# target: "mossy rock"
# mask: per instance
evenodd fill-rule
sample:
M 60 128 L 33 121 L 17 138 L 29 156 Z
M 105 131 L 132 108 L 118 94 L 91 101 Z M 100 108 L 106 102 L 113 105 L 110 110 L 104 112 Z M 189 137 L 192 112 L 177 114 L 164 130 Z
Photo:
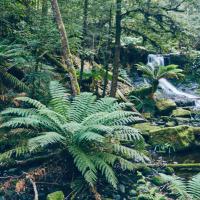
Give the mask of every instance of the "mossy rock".
M 62 191 L 59 191 L 55 192 L 48 194 L 47 199 L 48 200 L 65 200 L 64 193 Z
M 191 111 L 181 108 L 176 108 L 178 109 L 174 110 L 173 109 L 172 116 L 177 117 L 191 117 L 192 114 Z
M 155 130 L 150 130 L 149 133 L 149 143 L 154 146 L 170 144 L 173 147 L 178 151 L 184 150 L 193 145 L 195 141 L 195 135 L 200 134 L 200 128 L 196 127 L 194 127 L 183 125 L 179 125 L 181 126 L 170 127 L 162 128 Z
M 137 200 L 154 200 L 154 197 L 150 196 L 152 195 L 146 194 L 140 194 L 137 198 Z
M 166 123 L 166 127 L 174 127 L 175 126 L 175 122 L 174 121 L 170 121 Z
M 139 130 L 140 130 L 143 135 L 149 135 L 149 132 L 152 131 L 160 130 L 160 127 L 155 125 L 153 125 L 149 122 L 144 122 L 146 123 L 139 123 L 134 125 L 134 128 L 138 129 Z
M 140 97 L 145 97 L 149 96 L 152 92 L 152 87 L 150 86 L 142 86 L 144 87 L 137 88 L 130 92 L 129 95 L 130 96 L 134 96 L 139 97 L 142 98 Z
M 146 119 L 151 119 L 152 118 L 152 114 L 149 112 L 145 113 L 142 113 L 142 116 Z
M 166 167 L 165 172 L 165 174 L 169 175 L 173 175 L 175 171 L 174 170 L 174 169 L 170 167 Z
M 165 115 L 169 115 L 172 111 L 173 110 L 177 108 L 175 107 L 177 107 L 175 102 L 173 100 L 167 99 L 159 99 L 161 100 L 157 100 L 156 104 L 156 108 L 157 108 L 159 114 Z
M 166 182 L 161 176 L 158 175 L 154 176 L 151 180 L 151 182 L 157 186 L 161 186 L 165 184 Z
M 176 117 L 175 119 L 178 124 L 181 125 L 185 125 L 190 123 L 191 122 L 191 118 L 181 117 Z

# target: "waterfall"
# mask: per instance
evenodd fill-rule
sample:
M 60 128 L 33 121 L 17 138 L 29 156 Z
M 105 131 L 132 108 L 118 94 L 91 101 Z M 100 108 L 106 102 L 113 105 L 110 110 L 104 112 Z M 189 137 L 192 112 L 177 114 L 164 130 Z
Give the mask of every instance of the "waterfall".
M 176 98 L 187 100 L 194 100 L 196 109 L 197 108 L 200 108 L 200 97 L 187 93 L 184 92 L 179 90 L 172 84 L 166 79 L 165 78 L 161 78 L 159 81 L 159 86 L 163 91 L 166 94 L 170 96 L 172 96 Z M 165 66 L 165 64 L 164 57 L 162 55 L 150 54 L 148 56 L 148 61 L 147 65 L 148 65 L 154 69 L 156 67 L 161 66 Z

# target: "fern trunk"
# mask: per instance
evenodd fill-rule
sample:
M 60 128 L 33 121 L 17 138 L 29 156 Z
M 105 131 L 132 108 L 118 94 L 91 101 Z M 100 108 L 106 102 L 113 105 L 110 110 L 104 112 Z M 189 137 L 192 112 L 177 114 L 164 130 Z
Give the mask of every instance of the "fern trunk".
M 64 60 L 64 64 L 63 66 L 64 70 L 68 72 L 70 77 L 71 85 L 74 96 L 80 93 L 80 90 L 77 78 L 76 71 L 73 64 L 72 59 L 71 53 L 69 47 L 68 39 L 64 24 L 62 18 L 57 0 L 51 0 L 51 3 L 53 12 L 61 38 L 62 52 Z

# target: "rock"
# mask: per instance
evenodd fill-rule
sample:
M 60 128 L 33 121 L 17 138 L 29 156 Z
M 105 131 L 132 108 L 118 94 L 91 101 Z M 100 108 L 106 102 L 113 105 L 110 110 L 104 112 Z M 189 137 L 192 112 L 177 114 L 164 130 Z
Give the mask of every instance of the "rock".
M 136 196 L 137 195 L 137 191 L 133 189 L 129 191 L 129 195 L 132 196 Z
M 177 105 L 177 106 L 181 107 L 194 106 L 195 106 L 195 100 L 191 99 L 175 99 L 175 101 Z
M 55 192 L 48 194 L 47 199 L 48 200 L 65 200 L 64 193 L 62 191 L 59 191 Z
M 142 116 L 146 119 L 151 119 L 152 117 L 151 113 L 147 112 L 148 113 L 142 113 Z
M 128 96 L 134 96 L 142 98 L 142 97 L 146 97 L 152 93 L 152 87 L 150 86 L 142 86 L 144 87 L 136 88 L 128 94 L 130 95 Z
M 121 196 L 117 194 L 118 195 L 113 195 L 113 198 L 116 200 L 121 200 Z
M 161 176 L 158 175 L 154 176 L 151 180 L 151 182 L 157 186 L 161 186 L 165 184 L 166 183 L 166 179 L 165 181 Z
M 176 108 L 178 109 L 174 110 L 173 109 L 172 116 L 177 117 L 191 117 L 192 114 L 191 111 L 181 108 Z
M 142 170 L 142 174 L 145 176 L 152 175 L 153 173 L 153 172 L 152 168 L 148 167 L 143 167 Z
M 140 194 L 137 199 L 138 200 L 153 200 L 155 199 L 151 196 L 147 194 Z
M 139 130 L 140 130 L 143 135 L 150 135 L 148 134 L 150 130 L 158 130 L 161 128 L 159 126 L 153 125 L 149 122 L 147 122 L 143 123 L 135 124 L 134 127 L 135 128 Z
M 120 184 L 119 187 L 119 189 L 121 193 L 125 193 L 125 186 L 122 184 Z
M 189 123 L 193 121 L 189 118 L 183 117 L 176 117 L 174 120 L 176 121 L 178 125 L 186 125 L 191 124 Z
M 170 114 L 172 111 L 172 110 L 176 109 L 176 104 L 173 100 L 167 99 L 161 99 L 156 102 L 156 107 L 158 111 L 159 114 L 166 115 Z
M 140 185 L 146 184 L 146 183 L 145 179 L 139 179 L 137 182 L 137 184 L 142 184 Z
M 184 150 L 193 145 L 195 141 L 195 135 L 196 135 L 200 134 L 200 128 L 198 127 L 193 127 L 185 125 L 179 125 L 181 126 L 170 127 L 160 128 L 156 130 L 150 130 L 149 133 L 149 143 L 153 145 L 154 146 L 170 144 L 175 150 L 179 151 Z
M 175 171 L 174 170 L 174 169 L 170 167 L 166 167 L 165 172 L 165 174 L 169 175 L 173 175 Z
M 165 126 L 168 127 L 174 127 L 175 126 L 175 122 L 174 121 L 170 121 L 166 123 Z

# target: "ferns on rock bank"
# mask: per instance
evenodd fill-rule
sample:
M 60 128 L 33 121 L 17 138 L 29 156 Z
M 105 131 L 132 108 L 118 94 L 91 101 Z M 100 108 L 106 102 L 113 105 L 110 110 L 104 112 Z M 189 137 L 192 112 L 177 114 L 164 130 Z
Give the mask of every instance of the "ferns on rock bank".
M 97 100 L 93 94 L 89 93 L 82 93 L 75 97 L 74 101 L 70 101 L 63 87 L 57 82 L 51 82 L 50 87 L 51 100 L 47 107 L 38 101 L 25 97 L 21 97 L 16 100 L 29 104 L 29 108 L 9 108 L 1 113 L 5 120 L 1 127 L 16 130 L 20 130 L 19 134 L 20 138 L 15 146 L 15 148 L 3 153 L 1 157 L 4 158 L 16 155 L 17 149 L 23 149 L 17 154 L 22 155 L 27 152 L 44 151 L 48 146 L 49 150 L 52 147 L 65 150 L 73 157 L 75 165 L 90 186 L 94 186 L 98 178 L 99 171 L 113 187 L 117 187 L 117 179 L 114 172 L 113 167 L 115 163 L 120 163 L 122 169 L 126 169 L 130 170 L 134 168 L 134 164 L 130 161 L 143 162 L 148 160 L 141 147 L 144 143 L 143 139 L 137 129 L 126 126 L 126 124 L 136 122 L 139 117 L 138 113 L 122 110 L 130 104 L 118 103 L 116 99 L 108 97 Z M 123 144 L 129 144 L 128 146 Z

